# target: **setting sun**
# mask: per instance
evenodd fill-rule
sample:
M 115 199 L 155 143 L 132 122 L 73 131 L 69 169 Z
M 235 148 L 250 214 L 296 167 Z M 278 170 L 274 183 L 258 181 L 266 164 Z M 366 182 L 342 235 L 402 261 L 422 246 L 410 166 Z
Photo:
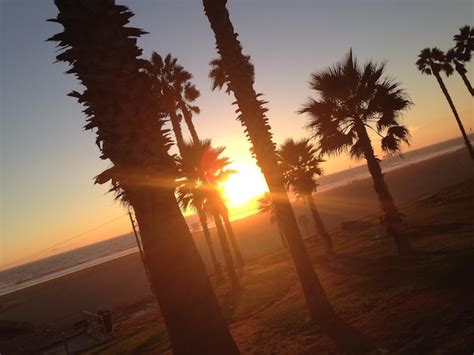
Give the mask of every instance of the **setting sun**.
M 229 205 L 235 207 L 241 207 L 251 200 L 267 191 L 267 186 L 265 181 L 257 166 L 243 165 L 238 164 L 231 167 L 237 171 L 237 173 L 230 176 L 223 184 L 224 193 Z

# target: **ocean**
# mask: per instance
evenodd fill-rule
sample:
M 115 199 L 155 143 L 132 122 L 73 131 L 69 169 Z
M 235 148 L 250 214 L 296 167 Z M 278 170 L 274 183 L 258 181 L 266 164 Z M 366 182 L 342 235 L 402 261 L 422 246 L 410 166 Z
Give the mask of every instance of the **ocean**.
M 52 256 L 15 267 L 0 271 L 0 296 L 84 269 L 117 258 L 133 253 L 138 251 L 134 236 L 130 233 Z M 383 159 L 381 165 L 384 172 L 390 171 L 460 149 L 464 147 L 462 139 L 458 138 L 408 152 L 401 156 L 394 156 Z M 366 164 L 321 177 L 319 181 L 319 191 L 324 191 L 359 180 L 367 178 L 369 174 Z M 195 218 L 187 218 L 191 230 L 197 230 Z

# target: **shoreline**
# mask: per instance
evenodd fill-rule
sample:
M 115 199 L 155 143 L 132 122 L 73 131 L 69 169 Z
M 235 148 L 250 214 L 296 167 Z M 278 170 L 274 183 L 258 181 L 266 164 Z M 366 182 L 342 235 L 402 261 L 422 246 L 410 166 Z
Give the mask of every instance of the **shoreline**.
M 10 284 L 0 288 L 0 297 L 10 295 L 14 293 L 34 286 L 43 284 L 56 279 L 85 270 L 114 260 L 119 259 L 131 254 L 138 253 L 138 248 L 135 246 L 130 248 L 81 263 L 68 268 L 54 271 L 38 277 L 34 279 L 25 280 L 19 284 Z M 370 174 L 366 172 L 349 181 L 343 181 L 335 186 L 330 184 L 327 188 L 322 187 L 314 196 L 318 201 L 318 207 L 324 220 L 328 220 L 329 228 L 333 228 L 336 223 L 331 223 L 333 213 L 332 208 L 327 208 L 328 203 L 327 198 L 334 191 L 340 189 L 346 189 L 354 184 L 359 184 L 365 182 L 370 181 Z M 429 154 L 423 159 L 408 160 L 382 170 L 387 174 L 387 179 L 392 174 L 400 170 L 406 169 L 412 166 L 436 159 L 441 159 L 449 155 L 458 155 L 463 153 L 463 147 L 456 146 L 448 148 L 438 153 Z M 304 213 L 305 208 L 298 200 L 292 200 L 293 206 L 296 215 L 299 213 Z M 245 223 L 247 219 L 258 216 L 258 212 L 236 219 L 232 220 L 233 223 Z M 194 236 L 202 234 L 202 231 L 192 233 Z M 305 231 L 301 230 L 302 236 L 307 236 Z M 353 218 L 363 217 L 358 215 Z M 395 201 L 399 204 L 403 201 Z M 211 224 L 210 229 L 214 228 Z

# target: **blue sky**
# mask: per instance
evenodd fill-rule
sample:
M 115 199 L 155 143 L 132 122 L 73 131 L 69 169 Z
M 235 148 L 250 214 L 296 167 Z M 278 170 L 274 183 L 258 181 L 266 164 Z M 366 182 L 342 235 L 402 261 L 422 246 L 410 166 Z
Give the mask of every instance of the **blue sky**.
M 57 24 L 45 22 L 57 14 L 53 1 L 37 0 L 1 0 L 0 43 L 1 137 L 1 193 L 0 268 L 124 213 L 123 209 L 106 193 L 107 187 L 92 185 L 92 178 L 109 164 L 99 160 L 93 132 L 83 132 L 84 119 L 81 106 L 65 94 L 79 87 L 74 77 L 63 74 L 67 67 L 63 64 L 54 64 L 55 47 L 44 40 L 61 30 Z M 246 53 L 251 55 L 256 71 L 256 88 L 269 102 L 269 115 L 277 143 L 290 136 L 298 138 L 308 134 L 304 129 L 305 119 L 295 113 L 310 93 L 307 82 L 311 72 L 325 67 L 341 59 L 350 47 L 362 62 L 368 59 L 388 61 L 388 73 L 397 79 L 409 93 L 416 106 L 405 115 L 405 121 L 413 133 L 412 149 L 457 136 L 458 131 L 447 105 L 434 79 L 420 74 L 414 64 L 421 48 L 435 46 L 445 49 L 452 46 L 452 37 L 462 25 L 471 24 L 473 16 L 472 1 L 433 1 L 425 0 L 403 1 L 310 1 L 230 0 L 228 4 L 232 20 Z M 212 137 L 217 144 L 228 146 L 227 155 L 239 166 L 257 170 L 248 152 L 248 147 L 231 106 L 232 98 L 220 92 L 211 92 L 208 76 L 208 62 L 215 57 L 214 38 L 199 1 L 132 0 L 118 2 L 129 6 L 136 15 L 130 24 L 150 32 L 138 42 L 147 58 L 154 49 L 162 54 L 172 53 L 184 67 L 194 75 L 194 81 L 203 94 L 198 103 L 203 112 L 194 120 L 202 137 Z M 472 102 L 459 77 L 453 76 L 446 81 L 468 130 L 473 128 L 473 109 Z M 77 245 L 130 231 L 126 218 L 79 241 Z M 355 165 L 345 155 L 326 162 L 325 169 L 329 173 Z M 76 244 L 64 245 L 68 249 Z

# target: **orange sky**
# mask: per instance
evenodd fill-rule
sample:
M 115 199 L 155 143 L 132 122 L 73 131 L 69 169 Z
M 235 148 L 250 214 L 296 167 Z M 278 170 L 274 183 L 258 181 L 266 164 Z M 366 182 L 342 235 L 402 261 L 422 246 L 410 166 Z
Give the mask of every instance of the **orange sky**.
M 64 74 L 66 66 L 53 63 L 55 47 L 44 40 L 59 31 L 59 26 L 44 20 L 57 14 L 52 2 L 2 2 L 2 69 L 1 186 L 0 269 L 30 256 L 33 259 L 131 231 L 127 216 L 46 252 L 41 251 L 126 213 L 107 191 L 109 187 L 93 185 L 91 179 L 110 164 L 99 160 L 93 134 L 82 130 L 84 119 L 81 106 L 65 94 L 78 86 L 75 79 Z M 432 3 L 428 8 L 422 0 L 411 2 L 386 1 L 383 6 L 362 2 L 357 6 L 344 2 L 279 2 L 270 7 L 263 2 L 230 2 L 230 12 L 246 53 L 251 55 L 256 71 L 256 90 L 264 93 L 270 110 L 268 114 L 277 144 L 289 137 L 298 138 L 306 136 L 305 118 L 295 114 L 310 94 L 307 82 L 312 71 L 319 70 L 341 59 L 350 47 L 362 62 L 369 58 L 378 61 L 388 60 L 387 72 L 397 79 L 409 93 L 415 105 L 405 116 L 405 121 L 412 133 L 411 150 L 460 135 L 448 106 L 433 77 L 421 76 L 414 64 L 420 48 L 438 45 L 442 50 L 452 45 L 451 39 L 457 28 L 472 21 L 472 5 L 470 1 L 453 1 L 448 4 Z M 202 95 L 198 102 L 202 112 L 194 121 L 202 138 L 212 137 L 215 144 L 227 146 L 226 153 L 235 163 L 235 168 L 243 170 L 244 187 L 255 182 L 255 191 L 264 189 L 263 180 L 249 152 L 249 148 L 231 105 L 233 99 L 221 92 L 211 92 L 207 76 L 209 60 L 215 57 L 214 39 L 199 4 L 164 1 L 146 2 L 129 1 L 136 16 L 131 24 L 151 32 L 138 42 L 146 55 L 157 49 L 162 55 L 171 51 L 192 75 Z M 456 74 L 445 80 L 469 132 L 474 128 L 472 99 Z M 344 155 L 323 163 L 327 174 L 363 163 L 352 161 Z

